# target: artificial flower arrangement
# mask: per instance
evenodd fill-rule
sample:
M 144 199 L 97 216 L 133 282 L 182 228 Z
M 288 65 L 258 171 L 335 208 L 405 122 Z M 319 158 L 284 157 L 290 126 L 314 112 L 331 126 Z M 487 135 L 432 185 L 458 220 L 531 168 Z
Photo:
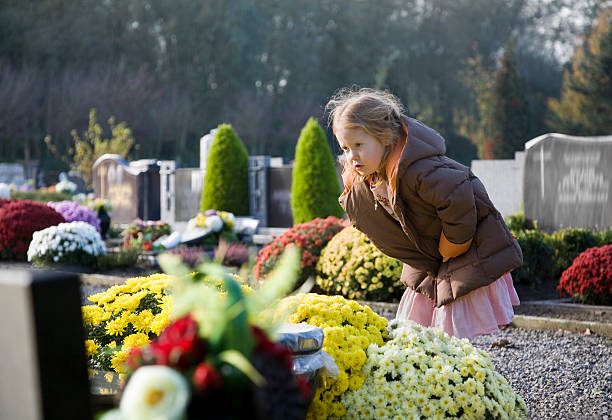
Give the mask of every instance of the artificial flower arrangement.
M 88 223 L 81 221 L 66 223 L 61 223 L 56 226 L 52 226 L 39 231 L 34 232 L 27 253 L 27 260 L 37 265 L 47 265 L 56 263 L 63 264 L 79 264 L 89 266 L 96 266 L 98 256 L 106 254 L 106 247 L 100 235 L 93 226 Z
M 399 300 L 405 288 L 400 281 L 402 268 L 402 263 L 395 259 L 388 257 L 378 250 L 364 234 L 350 225 L 344 229 L 332 238 L 322 252 L 316 268 L 316 282 L 321 289 L 330 294 L 341 294 L 350 299 L 380 301 L 386 302 Z
M 187 227 L 188 229 L 199 228 L 209 229 L 212 233 L 204 238 L 199 245 L 203 246 L 214 246 L 218 245 L 221 238 L 227 242 L 234 242 L 238 241 L 238 237 L 235 231 L 235 216 L 230 212 L 212 209 L 207 210 L 199 213 L 196 217 L 189 220 Z
M 342 418 L 351 419 L 375 418 L 380 420 L 389 419 L 425 418 L 520 419 L 527 417 L 527 409 L 523 398 L 514 392 L 503 376 L 496 372 L 488 355 L 470 344 L 468 340 L 450 337 L 441 330 L 422 327 L 412 321 L 401 323 L 394 319 L 389 325 L 389 340 L 384 344 L 374 343 L 367 348 L 367 360 L 363 368 L 364 382 L 361 388 L 349 391 L 340 396 L 340 402 L 348 409 Z
M 127 359 L 127 377 L 118 408 L 105 415 L 103 419 L 141 419 L 145 418 L 182 419 L 304 419 L 307 405 L 307 385 L 292 373 L 292 352 L 271 339 L 278 322 L 282 317 L 274 303 L 292 288 L 297 271 L 299 255 L 295 249 L 287 253 L 272 279 L 259 289 L 245 295 L 238 281 L 221 266 L 211 263 L 200 264 L 194 273 L 175 256 L 167 254 L 160 257 L 160 265 L 171 274 L 170 287 L 174 302 L 171 314 L 171 322 L 158 337 L 145 346 L 130 349 Z
M 322 251 L 331 239 L 339 232 L 346 227 L 346 221 L 332 216 L 325 218 L 317 218 L 310 221 L 293 226 L 260 250 L 257 256 L 254 272 L 256 278 L 262 280 L 272 271 L 278 262 L 279 257 L 287 246 L 292 245 L 298 246 L 302 253 L 301 269 L 297 284 L 298 286 L 305 282 L 309 277 L 315 277 L 316 273 L 315 269 L 319 260 Z
M 123 232 L 124 240 L 124 248 L 128 248 L 130 246 L 142 247 L 143 250 L 148 251 L 152 250 L 152 243 L 157 239 L 163 236 L 171 233 L 172 229 L 168 223 L 161 221 L 145 221 L 137 217 Z
M 97 215 L 97 213 L 85 206 L 74 201 L 64 200 L 65 201 L 53 202 L 48 202 L 47 205 L 51 207 L 61 214 L 67 222 L 80 221 L 88 223 L 94 227 L 99 233 L 101 229 L 100 224 L 100 220 Z
M 366 351 L 371 344 L 382 346 L 387 333 L 386 329 L 387 320 L 373 312 L 370 307 L 361 305 L 354 301 L 347 300 L 340 296 L 327 296 L 315 294 L 307 294 L 302 299 L 299 305 L 289 319 L 290 322 L 311 324 L 323 328 L 325 333 L 323 350 L 333 357 L 339 369 L 339 374 L 336 379 L 326 378 L 319 382 L 308 410 L 307 420 L 322 420 L 332 417 L 342 417 L 348 408 L 340 397 L 346 392 L 359 389 L 364 381 L 364 376 L 362 368 L 367 359 Z M 285 298 L 290 301 L 295 298 Z

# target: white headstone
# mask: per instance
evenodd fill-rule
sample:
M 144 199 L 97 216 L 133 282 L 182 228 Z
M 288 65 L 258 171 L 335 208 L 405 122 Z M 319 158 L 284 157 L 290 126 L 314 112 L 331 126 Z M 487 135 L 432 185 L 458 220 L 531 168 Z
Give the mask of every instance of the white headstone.
M 206 171 L 207 162 L 209 150 L 218 129 L 212 129 L 209 133 L 203 136 L 200 140 L 200 169 Z

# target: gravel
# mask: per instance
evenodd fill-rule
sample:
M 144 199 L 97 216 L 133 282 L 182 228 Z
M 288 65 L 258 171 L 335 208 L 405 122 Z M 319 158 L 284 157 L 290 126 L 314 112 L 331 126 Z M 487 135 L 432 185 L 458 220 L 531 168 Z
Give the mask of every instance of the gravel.
M 484 350 L 490 355 L 496 370 L 506 378 L 515 391 L 524 398 L 528 407 L 530 419 L 612 419 L 612 339 L 596 335 L 577 334 L 563 331 L 539 331 L 508 327 L 495 333 L 478 337 L 472 341 L 474 345 Z M 504 344 L 503 339 L 510 343 L 504 347 L 497 344 Z

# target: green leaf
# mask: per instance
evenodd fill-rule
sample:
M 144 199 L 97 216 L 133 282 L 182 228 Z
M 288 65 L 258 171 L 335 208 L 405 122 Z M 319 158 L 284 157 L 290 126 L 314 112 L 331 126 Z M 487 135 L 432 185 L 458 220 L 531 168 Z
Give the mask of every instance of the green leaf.
M 230 364 L 234 366 L 246 375 L 249 379 L 258 386 L 264 386 L 266 382 L 265 378 L 261 375 L 244 355 L 238 351 L 234 350 L 227 350 L 222 352 L 218 356 L 219 360 Z

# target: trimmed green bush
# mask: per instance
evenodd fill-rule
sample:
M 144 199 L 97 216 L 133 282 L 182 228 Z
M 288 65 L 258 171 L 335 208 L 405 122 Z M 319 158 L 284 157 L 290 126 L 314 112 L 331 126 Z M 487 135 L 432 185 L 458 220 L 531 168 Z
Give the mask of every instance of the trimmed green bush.
M 585 228 L 565 228 L 555 232 L 550 236 L 555 249 L 554 256 L 555 270 L 553 274 L 554 278 L 559 278 L 562 272 L 571 266 L 575 258 L 581 253 L 587 249 L 600 245 L 600 236 L 595 232 Z
M 338 202 L 338 198 L 341 192 L 334 161 L 327 139 L 326 134 L 314 118 L 310 118 L 302 130 L 296 146 L 295 162 L 292 173 L 291 204 L 294 224 L 299 224 L 318 218 L 325 218 L 329 216 L 342 217 L 343 211 Z
M 607 229 L 603 230 L 596 232 L 596 233 L 598 237 L 599 245 L 602 246 L 612 244 L 612 228 Z
M 381 253 L 370 241 L 366 235 L 351 226 L 341 231 L 332 238 L 322 252 L 316 268 L 317 276 L 317 285 L 328 294 L 340 294 L 347 298 L 355 300 L 368 300 L 388 302 L 396 301 L 400 299 L 405 289 L 400 280 L 402 269 L 402 263 Z
M 513 277 L 515 282 L 527 284 L 534 286 L 541 283 L 546 280 L 553 279 L 553 274 L 555 269 L 555 265 L 553 260 L 555 248 L 551 243 L 547 235 L 537 230 L 525 230 L 517 233 L 517 240 L 523 252 L 523 265 L 512 272 Z
M 209 209 L 227 211 L 239 216 L 245 216 L 249 214 L 248 188 L 248 157 L 246 149 L 233 128 L 228 124 L 220 124 L 218 128 L 214 139 L 210 147 L 204 184 L 201 199 L 201 211 L 203 212 Z
M 522 231 L 534 229 L 538 229 L 537 228 L 536 224 L 525 218 L 524 213 L 520 212 L 513 215 L 508 216 L 505 220 L 505 222 L 510 231 L 515 234 Z

